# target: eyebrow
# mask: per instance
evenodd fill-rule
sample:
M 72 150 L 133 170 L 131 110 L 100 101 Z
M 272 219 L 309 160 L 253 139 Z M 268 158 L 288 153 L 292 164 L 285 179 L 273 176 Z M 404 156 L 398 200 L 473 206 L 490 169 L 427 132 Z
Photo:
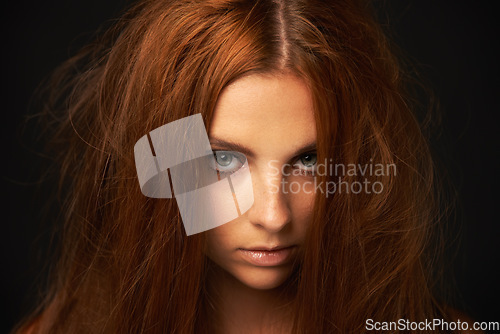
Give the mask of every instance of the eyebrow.
M 221 150 L 234 151 L 239 152 L 244 154 L 248 157 L 254 157 L 255 153 L 250 149 L 240 144 L 229 141 L 211 137 L 210 139 L 210 143 L 212 147 L 212 150 Z M 300 155 L 311 151 L 316 150 L 316 140 L 303 146 L 297 150 L 292 155 L 294 158 Z

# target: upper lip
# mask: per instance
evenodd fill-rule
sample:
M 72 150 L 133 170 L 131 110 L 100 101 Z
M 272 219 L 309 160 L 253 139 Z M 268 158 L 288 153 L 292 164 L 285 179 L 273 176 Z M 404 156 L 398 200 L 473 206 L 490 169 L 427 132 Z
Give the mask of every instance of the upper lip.
M 281 250 L 287 248 L 293 247 L 296 245 L 279 245 L 277 246 L 270 246 L 272 247 L 266 246 L 261 246 L 246 248 L 239 248 L 243 250 L 254 251 L 276 251 Z

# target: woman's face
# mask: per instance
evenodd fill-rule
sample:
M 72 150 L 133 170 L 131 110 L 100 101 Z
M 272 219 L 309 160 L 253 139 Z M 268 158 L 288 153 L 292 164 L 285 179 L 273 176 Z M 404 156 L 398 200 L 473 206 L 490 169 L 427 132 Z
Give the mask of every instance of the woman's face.
M 235 151 L 244 152 L 248 162 L 252 179 L 254 198 L 254 205 L 237 219 L 208 231 L 207 255 L 213 262 L 247 286 L 258 289 L 270 289 L 280 286 L 290 275 L 294 266 L 301 258 L 306 231 L 311 220 L 314 202 L 314 191 L 312 171 L 316 164 L 316 131 L 311 94 L 303 81 L 292 75 L 275 76 L 251 75 L 240 79 L 225 88 L 218 101 L 209 133 L 212 149 L 216 154 L 217 167 L 223 170 L 237 156 Z

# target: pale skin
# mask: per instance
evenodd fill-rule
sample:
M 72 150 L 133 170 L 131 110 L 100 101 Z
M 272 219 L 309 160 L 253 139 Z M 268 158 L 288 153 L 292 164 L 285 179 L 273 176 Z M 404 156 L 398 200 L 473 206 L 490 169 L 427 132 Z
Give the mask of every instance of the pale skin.
M 289 182 L 303 183 L 311 181 L 312 175 L 292 173 L 288 176 L 275 174 L 275 166 L 288 164 L 303 168 L 302 159 L 315 153 L 316 134 L 311 95 L 305 83 L 294 75 L 278 75 L 251 75 L 237 80 L 225 89 L 219 99 L 209 133 L 214 151 L 234 151 L 235 146 L 245 149 L 251 173 L 254 196 L 254 205 L 239 218 L 207 232 L 208 242 L 206 253 L 214 264 L 208 279 L 209 294 L 217 306 L 211 317 L 211 324 L 215 326 L 218 333 L 290 333 L 293 318 L 290 314 L 290 291 L 284 291 L 284 283 L 291 275 L 295 265 L 300 262 L 307 230 L 311 222 L 315 195 L 305 186 L 301 192 L 276 191 L 276 185 L 281 191 L 280 183 L 284 177 Z M 292 260 L 276 266 L 260 266 L 249 263 L 241 255 L 240 248 L 260 247 L 293 246 Z M 45 316 L 53 319 L 54 301 L 23 333 L 37 333 L 43 325 Z M 467 321 L 472 327 L 472 321 L 462 313 L 450 309 L 453 318 Z
M 283 178 L 300 185 L 314 177 L 306 173 L 285 176 L 276 172 L 276 166 L 291 165 L 302 171 L 315 164 L 310 158 L 315 155 L 316 131 L 312 99 L 309 89 L 304 81 L 291 74 L 275 75 L 261 75 L 253 74 L 237 80 L 225 88 L 218 101 L 209 133 L 213 151 L 245 151 L 251 173 L 254 196 L 254 204 L 248 211 L 235 220 L 207 232 L 208 240 L 207 255 L 216 265 L 210 276 L 210 288 L 218 304 L 215 319 L 218 329 L 224 333 L 274 333 L 289 332 L 292 319 L 288 316 L 289 308 L 287 294 L 283 290 L 282 286 L 299 262 L 303 250 L 306 232 L 312 218 L 315 194 L 310 191 L 287 191 L 281 184 Z M 284 247 L 292 246 L 290 260 L 275 266 L 262 266 L 251 263 L 241 254 L 241 249 Z
M 273 75 L 253 75 L 241 78 L 225 88 L 219 99 L 209 132 L 213 151 L 245 151 L 251 172 L 254 195 L 254 204 L 248 211 L 235 220 L 206 232 L 208 239 L 207 255 L 215 265 L 209 276 L 209 292 L 216 305 L 211 322 L 217 333 L 290 333 L 293 318 L 290 313 L 290 292 L 285 290 L 284 284 L 299 261 L 305 245 L 305 236 L 312 219 L 315 194 L 305 187 L 300 191 L 291 192 L 279 185 L 282 180 L 303 184 L 311 181 L 312 175 L 298 175 L 287 170 L 287 175 L 276 175 L 276 166 L 288 164 L 303 168 L 301 157 L 315 155 L 316 129 L 311 95 L 304 81 L 291 74 Z M 277 266 L 259 266 L 247 262 L 238 249 L 265 246 L 293 245 L 295 249 L 293 260 Z M 449 310 L 453 318 L 467 321 L 471 327 L 472 320 L 456 310 Z

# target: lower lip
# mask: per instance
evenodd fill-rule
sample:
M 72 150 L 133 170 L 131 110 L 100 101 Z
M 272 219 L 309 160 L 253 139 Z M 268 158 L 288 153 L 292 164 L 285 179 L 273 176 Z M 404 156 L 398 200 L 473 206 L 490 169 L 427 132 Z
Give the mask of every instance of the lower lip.
M 297 247 L 294 246 L 281 249 L 268 251 L 266 250 L 251 250 L 241 249 L 237 250 L 243 255 L 244 259 L 254 265 L 261 266 L 276 266 L 285 264 L 291 259 L 293 254 L 294 254 Z

